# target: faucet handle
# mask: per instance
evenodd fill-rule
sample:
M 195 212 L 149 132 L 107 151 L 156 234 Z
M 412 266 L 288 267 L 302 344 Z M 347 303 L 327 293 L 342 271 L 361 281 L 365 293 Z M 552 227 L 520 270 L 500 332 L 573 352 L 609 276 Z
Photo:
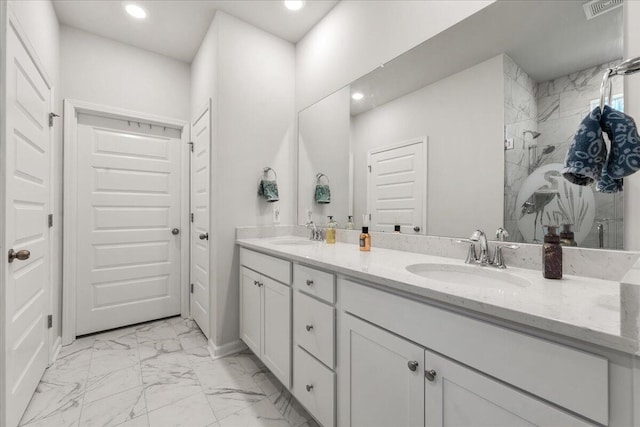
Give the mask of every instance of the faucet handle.
M 521 247 L 518 245 L 509 243 L 501 242 L 496 242 L 495 247 L 494 260 L 493 258 L 492 264 L 499 269 L 506 269 L 507 267 L 504 261 L 502 250 L 503 248 L 512 249 L 518 249 Z
M 509 234 L 503 227 L 499 227 L 496 232 L 496 239 L 501 242 L 505 241 L 509 236 Z
M 475 244 L 472 240 L 466 239 L 461 239 L 454 241 L 457 243 L 465 243 L 469 244 L 469 247 L 465 261 L 466 264 L 474 264 L 477 262 L 478 258 L 475 249 Z

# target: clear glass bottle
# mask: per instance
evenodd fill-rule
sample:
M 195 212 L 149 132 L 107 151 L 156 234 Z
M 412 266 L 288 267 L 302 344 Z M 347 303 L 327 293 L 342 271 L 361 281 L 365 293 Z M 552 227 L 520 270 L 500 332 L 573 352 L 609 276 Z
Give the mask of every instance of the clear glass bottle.
M 337 223 L 333 220 L 333 216 L 328 216 L 329 220 L 327 227 L 326 234 L 326 242 L 329 244 L 335 244 L 336 242 L 336 235 Z
M 355 225 L 353 221 L 353 216 L 349 215 L 348 217 L 348 221 L 346 225 L 346 229 L 350 230 L 354 230 L 355 229 Z

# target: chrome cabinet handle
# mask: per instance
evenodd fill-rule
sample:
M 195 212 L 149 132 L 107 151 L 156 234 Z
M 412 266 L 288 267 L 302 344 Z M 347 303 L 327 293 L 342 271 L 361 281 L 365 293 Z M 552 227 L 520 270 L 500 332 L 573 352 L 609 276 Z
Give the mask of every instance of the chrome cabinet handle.
M 172 234 L 174 235 L 178 235 L 180 233 L 180 229 L 178 228 L 173 228 L 171 231 Z
M 261 282 L 259 282 L 257 283 L 258 287 L 262 287 L 263 285 L 263 283 Z
M 16 252 L 12 249 L 11 248 L 8 252 L 8 262 L 11 263 L 16 259 L 22 261 L 26 260 L 30 258 L 30 251 L 28 250 L 20 250 Z
M 313 328 L 313 325 L 306 325 L 306 329 L 309 333 Z
M 409 361 L 407 364 L 410 371 L 416 371 L 419 365 L 420 364 L 416 361 Z
M 256 287 L 259 283 L 257 280 L 254 280 L 254 284 Z
M 313 391 L 314 386 L 309 384 L 307 384 L 306 387 L 307 392 L 311 392 L 312 389 Z
M 432 382 L 434 381 L 437 374 L 435 370 L 428 370 L 430 371 L 425 371 L 425 377 L 428 381 Z
M 308 286 L 312 286 L 314 283 L 314 281 L 309 279 L 306 280 L 306 285 Z
M 208 240 L 209 238 L 208 231 L 207 233 L 203 233 L 199 234 L 199 239 L 202 240 Z
M 414 232 L 420 232 L 421 228 L 420 226 L 414 226 L 413 228 Z

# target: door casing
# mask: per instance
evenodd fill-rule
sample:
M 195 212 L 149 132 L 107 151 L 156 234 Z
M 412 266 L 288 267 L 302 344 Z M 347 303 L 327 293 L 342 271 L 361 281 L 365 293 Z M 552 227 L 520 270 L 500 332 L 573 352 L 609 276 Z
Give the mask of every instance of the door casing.
M 188 122 L 164 117 L 70 99 L 65 99 L 64 104 L 64 151 L 63 162 L 64 166 L 63 191 L 64 224 L 63 249 L 63 284 L 62 307 L 62 345 L 72 344 L 76 337 L 76 275 L 77 245 L 75 245 L 77 235 L 75 227 L 78 212 L 76 199 L 77 187 L 77 176 L 74 169 L 77 159 L 77 113 L 85 113 L 124 120 L 141 121 L 155 125 L 171 127 L 181 130 L 181 185 L 180 210 L 181 214 L 180 227 L 184 236 L 189 228 L 189 158 L 190 154 L 188 142 L 190 137 L 190 127 Z M 181 316 L 189 317 L 189 256 L 190 238 L 182 238 L 180 242 L 181 263 L 180 274 Z

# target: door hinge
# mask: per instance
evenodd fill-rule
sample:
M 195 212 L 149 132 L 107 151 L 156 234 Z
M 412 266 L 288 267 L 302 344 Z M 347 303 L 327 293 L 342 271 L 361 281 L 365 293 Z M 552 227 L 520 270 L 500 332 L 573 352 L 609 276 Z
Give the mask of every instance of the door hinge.
M 193 224 L 194 220 L 194 213 L 190 213 L 190 220 Z
M 48 217 L 48 226 L 49 228 L 53 227 L 53 214 L 49 214 Z
M 372 214 L 370 212 L 369 216 L 369 220 L 370 222 L 372 218 Z
M 194 142 L 188 142 L 188 144 L 190 147 L 190 151 L 193 152 L 194 150 Z
M 52 314 L 49 314 L 47 317 L 47 324 L 49 329 L 52 328 L 53 324 L 53 318 Z
M 372 171 L 372 167 L 373 166 L 369 165 L 368 166 L 369 173 L 373 172 Z
M 53 127 L 53 121 L 54 117 L 60 117 L 60 116 L 52 112 L 50 113 L 49 114 L 49 127 Z
M 194 284 L 190 284 L 190 293 L 192 293 L 193 295 L 194 291 Z

